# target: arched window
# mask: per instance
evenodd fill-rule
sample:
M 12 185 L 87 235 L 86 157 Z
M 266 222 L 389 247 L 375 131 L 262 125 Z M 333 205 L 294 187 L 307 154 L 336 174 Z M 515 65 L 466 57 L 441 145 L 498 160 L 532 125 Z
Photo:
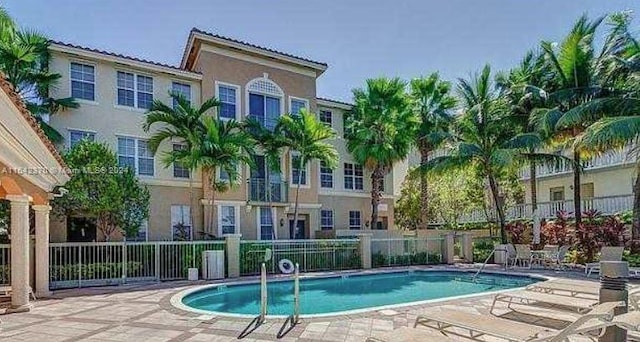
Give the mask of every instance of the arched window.
M 262 123 L 266 127 L 272 129 L 274 128 L 283 110 L 284 91 L 266 75 L 263 77 L 254 79 L 247 83 L 245 88 L 248 94 L 247 99 L 248 116 Z

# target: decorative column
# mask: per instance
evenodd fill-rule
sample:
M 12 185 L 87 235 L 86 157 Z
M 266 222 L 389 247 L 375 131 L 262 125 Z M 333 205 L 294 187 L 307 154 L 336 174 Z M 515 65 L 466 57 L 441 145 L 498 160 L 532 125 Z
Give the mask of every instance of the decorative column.
M 29 300 L 29 227 L 29 209 L 30 197 L 26 195 L 9 195 L 5 198 L 10 201 L 11 209 L 11 285 L 12 289 L 11 302 L 11 307 L 6 311 L 11 312 L 22 312 L 29 311 L 31 307 Z
M 462 242 L 461 240 L 462 248 L 462 253 L 464 258 L 466 262 L 471 263 L 473 263 L 473 234 L 471 233 L 463 233 L 462 236 Z
M 227 269 L 228 278 L 236 278 L 240 276 L 240 242 L 241 234 L 224 234 L 226 245 Z
M 442 250 L 443 255 L 442 256 L 442 262 L 446 264 L 453 264 L 454 262 L 454 233 L 447 233 L 442 236 L 444 239 L 442 243 L 443 243 Z
M 358 235 L 359 239 L 359 246 L 361 262 L 363 269 L 372 269 L 372 257 L 371 259 L 372 252 L 371 250 L 372 234 L 362 233 Z
M 35 212 L 36 248 L 35 252 L 36 282 L 36 295 L 39 297 L 47 297 L 51 295 L 49 288 L 49 216 L 51 208 L 49 205 L 33 205 L 32 208 Z

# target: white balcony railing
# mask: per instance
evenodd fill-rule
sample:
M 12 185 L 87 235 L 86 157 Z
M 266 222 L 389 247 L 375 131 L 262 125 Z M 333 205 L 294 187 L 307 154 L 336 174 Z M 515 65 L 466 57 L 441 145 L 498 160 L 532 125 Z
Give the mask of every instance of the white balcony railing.
M 584 162 L 584 169 L 587 170 L 595 169 L 605 167 L 629 164 L 635 163 L 634 158 L 630 157 L 629 153 L 632 147 L 630 146 L 626 146 L 620 150 L 613 150 Z M 566 173 L 570 173 L 572 170 L 570 163 L 566 162 L 559 165 L 550 165 L 538 166 L 536 169 L 536 173 L 537 177 L 542 177 Z M 522 169 L 520 175 L 522 179 L 530 179 L 530 172 L 529 167 Z
M 603 214 L 610 215 L 630 210 L 633 208 L 633 195 L 621 195 L 615 196 L 598 197 L 582 200 L 582 211 L 593 210 L 597 210 Z M 541 202 L 537 204 L 539 218 L 551 218 L 555 217 L 558 211 L 565 211 L 571 216 L 573 216 L 574 207 L 573 200 Z M 531 219 L 533 212 L 531 204 L 519 204 L 505 209 L 505 214 L 506 220 L 525 219 Z M 478 223 L 487 221 L 487 215 L 481 210 L 477 210 L 472 212 L 464 214 L 458 219 L 458 223 Z M 489 217 L 495 218 L 495 214 L 493 210 L 489 213 Z M 443 222 L 432 222 L 436 224 Z

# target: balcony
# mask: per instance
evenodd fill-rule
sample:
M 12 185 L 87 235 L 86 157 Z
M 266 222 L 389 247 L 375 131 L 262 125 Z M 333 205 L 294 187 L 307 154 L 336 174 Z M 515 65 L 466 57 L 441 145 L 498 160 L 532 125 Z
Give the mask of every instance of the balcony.
M 582 211 L 592 210 L 596 210 L 606 215 L 610 215 L 627 211 L 633 209 L 633 195 L 627 195 L 598 197 L 582 200 Z M 573 216 L 574 207 L 573 200 L 565 200 L 562 201 L 538 202 L 538 217 L 547 219 L 554 218 L 559 210 L 566 211 L 571 216 Z M 506 220 L 531 219 L 533 212 L 531 204 L 519 204 L 505 209 L 505 214 Z M 476 223 L 487 222 L 487 215 L 482 210 L 478 210 L 461 215 L 458 219 L 458 223 Z M 494 209 L 490 210 L 488 215 L 494 219 L 491 220 L 497 221 Z M 441 224 L 444 222 L 432 222 L 432 224 Z
M 257 202 L 276 203 L 288 203 L 288 186 L 286 182 L 278 181 L 271 181 L 267 182 L 265 179 L 253 178 L 248 180 L 249 186 L 249 201 Z
M 584 170 L 589 170 L 613 166 L 632 164 L 636 162 L 628 156 L 631 149 L 631 146 L 626 146 L 621 150 L 613 150 L 584 162 Z M 559 165 L 546 165 L 537 167 L 536 172 L 537 177 L 543 177 L 569 173 L 572 172 L 571 165 L 568 163 L 563 163 Z M 528 167 L 520 171 L 521 179 L 530 179 L 530 171 Z

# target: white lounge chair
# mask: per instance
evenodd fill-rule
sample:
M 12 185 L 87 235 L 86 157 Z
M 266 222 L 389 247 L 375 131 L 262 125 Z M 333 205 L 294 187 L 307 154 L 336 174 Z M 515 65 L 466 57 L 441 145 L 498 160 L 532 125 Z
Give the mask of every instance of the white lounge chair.
M 597 304 L 589 313 L 583 315 L 564 329 L 560 331 L 540 327 L 494 316 L 473 314 L 456 310 L 444 310 L 437 312 L 430 316 L 422 315 L 417 317 L 415 326 L 422 325 L 436 329 L 442 333 L 462 336 L 476 340 L 480 337 L 485 335 L 516 342 L 529 341 L 544 341 L 555 342 L 564 341 L 569 335 L 591 332 L 611 325 L 614 317 L 614 309 L 623 303 L 617 302 Z M 457 329 L 466 330 L 469 334 L 461 334 Z
M 502 302 L 507 303 L 507 307 L 512 310 L 516 311 L 512 306 L 513 304 L 520 305 L 525 305 L 544 304 L 552 306 L 559 306 L 559 307 L 580 313 L 584 313 L 590 311 L 594 306 L 598 304 L 598 298 L 587 298 L 567 296 L 523 290 L 516 291 L 509 291 L 497 294 L 494 297 L 490 312 L 493 313 L 493 311 L 497 302 Z
M 599 261 L 621 261 L 624 251 L 624 247 L 618 247 L 606 246 L 601 248 Z M 585 266 L 585 273 L 588 277 L 594 272 L 599 273 L 600 269 L 600 262 L 594 262 L 592 263 L 587 263 Z
M 0 297 L 11 297 L 12 289 L 12 287 L 10 286 L 0 286 Z M 30 296 L 31 296 L 33 300 L 37 300 L 35 294 L 30 286 L 27 286 L 27 289 Z
M 372 337 L 367 338 L 366 342 L 450 342 L 459 341 L 442 335 L 440 336 L 433 336 L 424 334 L 426 330 L 408 327 L 404 327 L 395 330 L 375 333 Z
M 600 283 L 593 281 L 573 280 L 567 279 L 557 279 L 545 281 L 532 284 L 526 287 L 527 290 L 559 295 L 567 295 L 572 297 L 579 296 L 593 296 L 597 297 L 599 295 Z

